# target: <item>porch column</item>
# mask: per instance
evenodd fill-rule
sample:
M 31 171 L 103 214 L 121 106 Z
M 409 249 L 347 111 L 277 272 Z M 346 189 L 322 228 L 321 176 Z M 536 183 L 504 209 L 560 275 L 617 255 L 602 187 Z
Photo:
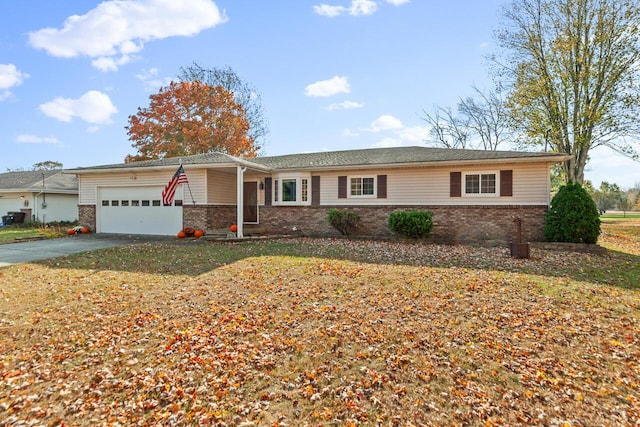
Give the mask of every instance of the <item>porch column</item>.
M 246 167 L 237 166 L 237 218 L 236 222 L 237 228 L 237 238 L 243 238 L 243 220 L 244 222 L 243 213 L 243 178 Z

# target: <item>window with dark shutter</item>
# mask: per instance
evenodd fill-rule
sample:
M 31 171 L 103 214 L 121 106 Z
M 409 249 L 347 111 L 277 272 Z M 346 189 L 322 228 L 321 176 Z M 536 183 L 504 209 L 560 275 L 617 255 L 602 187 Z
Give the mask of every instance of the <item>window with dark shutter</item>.
M 320 204 L 320 176 L 312 176 L 311 179 L 311 205 L 314 206 L 319 206 Z
M 387 198 L 387 175 L 377 175 L 377 198 Z
M 500 170 L 500 196 L 503 197 L 513 196 L 513 170 Z
M 264 179 L 265 199 L 265 206 L 271 206 L 272 204 L 272 177 L 268 177 Z
M 462 172 L 450 172 L 450 197 L 462 197 Z
M 338 176 L 338 198 L 347 198 L 347 176 Z

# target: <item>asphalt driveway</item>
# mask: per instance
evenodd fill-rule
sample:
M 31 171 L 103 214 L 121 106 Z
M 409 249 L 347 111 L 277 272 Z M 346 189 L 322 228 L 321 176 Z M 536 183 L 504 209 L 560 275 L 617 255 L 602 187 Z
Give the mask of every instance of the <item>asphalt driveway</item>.
M 55 239 L 36 240 L 32 241 L 0 245 L 0 267 L 21 263 L 64 256 L 76 253 L 132 244 L 136 243 L 153 242 L 171 242 L 177 240 L 173 237 L 165 236 L 121 235 L 122 234 L 95 234 L 91 233 L 64 237 Z

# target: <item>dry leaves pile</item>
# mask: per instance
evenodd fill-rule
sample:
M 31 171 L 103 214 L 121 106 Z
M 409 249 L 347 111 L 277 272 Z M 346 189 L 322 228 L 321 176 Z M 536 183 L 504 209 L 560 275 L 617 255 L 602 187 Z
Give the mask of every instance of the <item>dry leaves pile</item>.
M 0 269 L 0 425 L 268 425 L 272 426 L 441 425 L 547 425 L 551 426 L 636 425 L 640 422 L 640 291 L 580 280 L 562 272 L 609 262 L 597 256 L 536 250 L 532 260 L 512 260 L 506 250 L 381 242 L 305 241 L 317 257 L 252 256 L 196 276 L 24 265 Z M 340 247 L 363 261 L 336 260 L 323 255 Z M 536 271 L 557 271 L 553 276 Z M 144 254 L 146 245 L 135 248 Z

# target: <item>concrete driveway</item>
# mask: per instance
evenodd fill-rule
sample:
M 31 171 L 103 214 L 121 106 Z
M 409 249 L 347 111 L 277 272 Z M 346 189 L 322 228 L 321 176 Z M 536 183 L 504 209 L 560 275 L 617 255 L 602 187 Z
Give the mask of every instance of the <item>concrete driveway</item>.
M 25 242 L 0 245 L 0 267 L 4 267 L 9 265 L 63 256 L 81 252 L 90 251 L 118 246 L 124 246 L 129 244 L 149 242 L 171 242 L 176 240 L 174 237 L 162 236 L 124 235 L 118 234 L 92 234 L 83 234 L 53 239 L 37 240 Z

